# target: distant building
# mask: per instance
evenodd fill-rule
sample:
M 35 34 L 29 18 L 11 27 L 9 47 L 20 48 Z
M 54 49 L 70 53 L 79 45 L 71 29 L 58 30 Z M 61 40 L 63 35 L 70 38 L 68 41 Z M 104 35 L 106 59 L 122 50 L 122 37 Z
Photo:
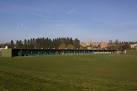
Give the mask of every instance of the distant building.
M 94 49 L 90 46 L 87 47 L 88 50 L 92 49 Z
M 100 42 L 91 42 L 92 48 L 99 48 L 99 46 Z
M 133 48 L 137 49 L 137 44 L 131 44 L 130 47 Z
M 82 47 L 86 47 L 90 45 L 91 44 L 87 43 L 82 42 L 81 45 Z
M 108 47 L 108 43 L 106 42 L 100 42 L 99 46 L 101 49 L 106 48 Z
M 108 42 L 92 42 L 90 43 L 81 43 L 81 47 L 87 49 L 103 49 L 108 47 Z
M 91 49 L 91 47 L 90 43 L 85 43 L 83 42 L 80 44 L 82 50 L 83 49 Z

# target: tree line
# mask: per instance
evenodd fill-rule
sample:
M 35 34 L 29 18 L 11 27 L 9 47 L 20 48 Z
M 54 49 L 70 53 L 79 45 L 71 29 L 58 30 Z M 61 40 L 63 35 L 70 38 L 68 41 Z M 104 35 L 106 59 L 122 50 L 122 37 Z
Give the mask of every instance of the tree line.
M 131 49 L 130 45 L 133 44 L 137 44 L 137 41 L 121 41 L 117 40 L 113 41 L 114 40 L 109 40 L 109 45 L 107 49 L 115 49 L 122 50 L 127 49 Z
M 27 49 L 42 49 L 53 48 L 58 49 L 63 48 L 63 49 L 67 48 L 69 49 L 80 48 L 80 40 L 76 38 L 77 39 L 67 38 L 69 37 L 65 38 L 53 38 L 55 39 L 46 38 L 42 37 L 44 38 L 33 38 L 29 39 L 19 40 L 14 41 L 12 40 L 8 43 L 0 44 L 0 48 L 1 47 L 9 46 L 7 47 L 12 48 Z
M 67 37 L 61 38 L 57 38 L 51 39 L 47 37 L 48 38 L 43 37 L 41 38 L 34 38 L 21 40 L 17 40 L 15 41 L 11 40 L 10 42 L 6 43 L 4 43 L 0 44 L 0 48 L 5 48 L 3 47 L 8 46 L 10 48 L 25 49 L 47 49 L 47 48 L 51 49 L 55 48 L 56 49 L 79 49 L 83 47 L 80 44 L 80 40 L 76 38 L 76 39 L 71 38 Z M 108 45 L 108 47 L 104 49 L 119 49 L 117 50 L 131 49 L 130 45 L 133 44 L 137 44 L 137 42 L 131 41 L 121 41 L 117 40 L 113 41 L 114 40 L 109 40 Z M 98 48 L 100 48 L 99 45 Z

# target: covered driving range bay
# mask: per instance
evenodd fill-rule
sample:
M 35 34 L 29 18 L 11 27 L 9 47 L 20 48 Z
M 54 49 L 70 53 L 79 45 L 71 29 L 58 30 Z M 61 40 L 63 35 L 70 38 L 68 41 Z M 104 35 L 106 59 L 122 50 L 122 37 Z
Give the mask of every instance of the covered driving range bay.
M 87 50 L 81 49 L 12 49 L 12 55 L 13 57 L 18 56 L 35 56 L 50 55 L 81 55 L 96 54 L 111 54 L 119 52 L 117 51 L 119 50 L 107 50 L 103 49 L 99 50 L 100 49 L 96 50 L 89 50 L 85 49 Z M 121 53 L 124 51 L 120 50 Z

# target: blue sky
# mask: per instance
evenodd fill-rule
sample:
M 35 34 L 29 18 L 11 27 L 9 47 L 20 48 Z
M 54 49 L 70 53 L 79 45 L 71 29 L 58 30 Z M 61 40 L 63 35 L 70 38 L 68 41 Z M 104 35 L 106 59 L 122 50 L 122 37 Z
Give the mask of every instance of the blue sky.
M 12 39 L 14 40 L 27 38 L 40 37 L 51 37 L 49 38 L 63 37 L 67 36 L 68 37 L 78 38 L 82 40 L 82 41 L 93 40 L 112 40 L 116 39 L 123 40 L 136 41 L 137 39 L 137 0 L 0 0 L 0 42 L 8 41 Z

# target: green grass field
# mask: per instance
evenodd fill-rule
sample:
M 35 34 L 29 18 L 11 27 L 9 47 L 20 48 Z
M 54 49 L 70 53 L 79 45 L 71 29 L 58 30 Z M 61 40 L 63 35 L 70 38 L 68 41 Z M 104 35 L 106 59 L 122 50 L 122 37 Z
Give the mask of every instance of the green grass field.
M 0 91 L 137 91 L 137 56 L 135 55 L 90 55 L 86 56 L 56 56 L 34 57 L 25 57 L 5 58 L 0 58 Z

